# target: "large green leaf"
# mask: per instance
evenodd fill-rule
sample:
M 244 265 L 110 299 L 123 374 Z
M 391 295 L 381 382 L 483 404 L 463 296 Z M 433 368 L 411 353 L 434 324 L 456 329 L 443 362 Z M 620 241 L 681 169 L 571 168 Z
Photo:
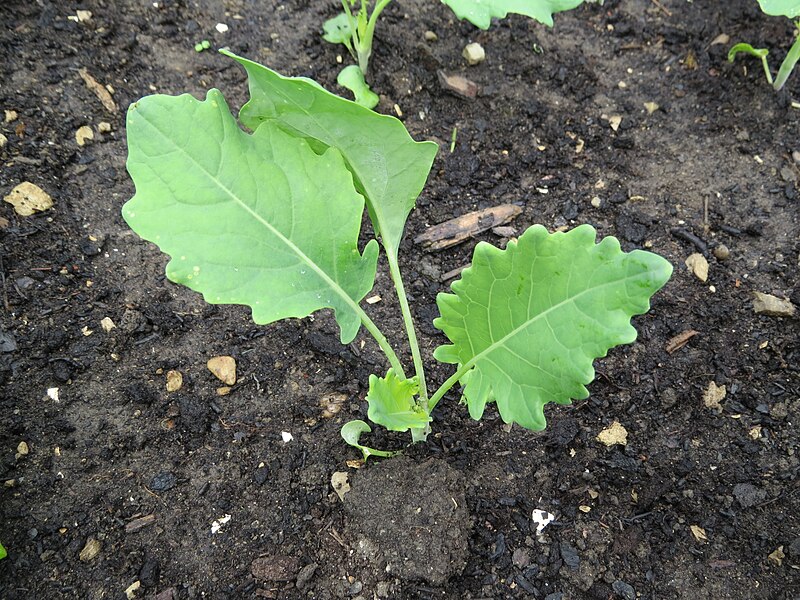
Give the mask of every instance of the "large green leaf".
M 444 4 L 450 7 L 458 18 L 467 20 L 481 29 L 488 30 L 492 18 L 504 18 L 510 13 L 525 15 L 549 26 L 553 26 L 552 14 L 572 9 L 580 5 L 584 0 L 442 0 Z
M 369 406 L 368 416 L 371 421 L 381 425 L 390 430 L 404 432 L 410 429 L 418 429 L 425 428 L 431 420 L 430 415 L 416 403 L 415 397 L 419 390 L 419 385 L 416 378 L 406 380 L 397 376 L 393 369 L 389 369 L 385 378 L 370 374 L 369 383 L 369 391 L 366 398 Z
M 239 62 L 247 72 L 251 98 L 239 113 L 242 123 L 254 130 L 265 121 L 278 121 L 280 126 L 297 134 L 315 139 L 340 151 L 354 174 L 357 188 L 364 193 L 374 228 L 381 237 L 386 251 L 396 257 L 406 220 L 425 183 L 438 147 L 434 142 L 415 142 L 398 119 L 377 113 L 330 93 L 309 79 L 284 77 L 259 64 L 223 51 L 227 55 Z
M 768 15 L 777 16 L 785 16 L 791 18 L 800 16 L 800 0 L 758 0 L 762 11 Z
M 527 428 L 539 430 L 546 426 L 542 407 L 548 402 L 566 403 L 589 396 L 585 386 L 594 379 L 593 360 L 606 354 L 609 348 L 634 341 L 637 333 L 630 323 L 631 316 L 645 313 L 649 308 L 649 298 L 666 283 L 672 271 L 671 265 L 661 257 L 645 251 L 622 252 L 616 239 L 610 236 L 595 245 L 596 231 L 589 225 L 582 225 L 567 233 L 548 234 L 544 227 L 537 225 L 528 229 L 516 243 L 510 242 L 504 251 L 482 242 L 476 247 L 472 264 L 452 286 L 453 294 L 439 294 L 437 301 L 442 316 L 433 322 L 454 344 L 436 348 L 435 358 L 468 369 L 461 381 L 471 417 L 481 418 L 486 403 L 495 400 L 504 421 L 517 423 Z
M 378 248 L 374 239 L 368 244 L 362 256 L 356 248 L 365 201 L 354 189 L 351 175 L 338 151 L 333 148 L 318 156 L 304 140 L 293 137 L 269 122 L 250 135 L 240 129 L 220 92 L 212 89 L 202 102 L 190 96 L 149 96 L 130 106 L 127 119 L 129 154 L 127 167 L 136 186 L 136 194 L 123 208 L 123 217 L 138 235 L 155 243 L 172 258 L 167 265 L 168 278 L 202 293 L 209 303 L 233 303 L 250 305 L 255 323 L 263 324 L 287 317 L 303 317 L 325 307 L 334 309 L 343 342 L 348 343 L 356 336 L 360 323 L 358 304 L 374 283 Z

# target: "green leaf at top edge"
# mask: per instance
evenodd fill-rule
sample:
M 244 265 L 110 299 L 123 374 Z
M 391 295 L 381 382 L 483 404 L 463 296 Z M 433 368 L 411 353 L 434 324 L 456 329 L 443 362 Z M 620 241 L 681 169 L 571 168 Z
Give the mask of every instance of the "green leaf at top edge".
M 369 433 L 373 430 L 366 422 L 359 420 L 351 420 L 343 426 L 340 433 L 345 442 L 361 451 L 365 461 L 371 456 L 390 458 L 402 453 L 399 451 L 386 451 L 378 450 L 359 444 L 360 436 L 364 433 Z
M 284 77 L 259 64 L 225 51 L 220 51 L 241 64 L 247 72 L 251 98 L 240 111 L 240 121 L 253 130 L 266 121 L 276 121 L 283 128 L 317 140 L 340 151 L 354 175 L 356 186 L 365 196 L 372 223 L 386 250 L 395 260 L 407 218 L 426 181 L 438 148 L 434 142 L 414 142 L 400 120 L 390 116 L 378 114 L 353 102 L 332 94 L 308 79 Z
M 406 432 L 410 429 L 421 429 L 426 428 L 431 420 L 430 415 L 417 404 L 415 397 L 419 391 L 419 385 L 417 377 L 405 380 L 397 376 L 393 369 L 389 369 L 386 377 L 382 378 L 375 375 L 370 375 L 369 382 L 369 391 L 366 398 L 369 406 L 368 417 L 372 422 L 379 424 L 392 431 Z
M 127 114 L 128 158 L 127 167 L 136 187 L 136 195 L 123 206 L 123 216 L 135 233 L 156 244 L 171 257 L 166 269 L 169 279 L 202 293 L 207 302 L 250 305 L 255 323 L 263 324 L 290 317 L 301 318 L 323 308 L 332 308 L 341 330 L 341 341 L 348 344 L 356 335 L 361 323 L 358 304 L 373 287 L 379 245 L 373 239 L 360 255 L 357 244 L 364 206 L 363 197 L 354 189 L 351 175 L 338 151 L 332 148 L 318 156 L 304 140 L 292 136 L 269 122 L 250 135 L 240 129 L 220 92 L 212 89 L 204 102 L 185 94 L 177 97 L 158 95 L 147 97 L 132 105 Z
M 794 18 L 800 16 L 800 0 L 758 0 L 761 10 L 766 14 L 773 16 L 785 16 L 790 18 Z
M 444 4 L 451 8 L 458 18 L 467 20 L 477 27 L 485 30 L 489 28 L 492 18 L 504 18 L 510 13 L 520 14 L 534 19 L 548 26 L 553 27 L 553 14 L 572 9 L 580 5 L 584 0 L 442 0 Z
M 372 91 L 367 83 L 361 70 L 358 65 L 348 65 L 342 69 L 337 77 L 337 83 L 353 93 L 356 103 L 369 109 L 373 109 L 379 102 L 379 96 Z
M 589 396 L 585 386 L 594 379 L 593 361 L 616 345 L 634 342 L 637 333 L 630 323 L 631 316 L 648 312 L 650 297 L 668 281 L 673 267 L 662 257 L 645 251 L 622 252 L 618 241 L 610 236 L 595 244 L 596 230 L 585 224 L 565 233 L 549 234 L 545 228 L 536 224 L 503 251 L 483 242 L 476 245 L 472 264 L 452 286 L 453 294 L 440 293 L 436 299 L 442 316 L 433 322 L 453 343 L 437 348 L 434 355 L 439 361 L 471 367 L 461 381 L 471 416 L 479 420 L 487 402 L 496 401 L 502 419 L 536 431 L 545 427 L 543 407 L 547 402 L 566 403 Z

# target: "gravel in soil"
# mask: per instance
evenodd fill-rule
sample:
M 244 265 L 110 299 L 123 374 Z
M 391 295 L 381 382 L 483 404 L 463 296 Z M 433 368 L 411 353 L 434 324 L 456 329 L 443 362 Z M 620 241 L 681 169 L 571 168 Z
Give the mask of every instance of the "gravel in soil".
M 215 307 L 163 278 L 164 257 L 127 230 L 119 208 L 134 192 L 125 171 L 124 108 L 144 94 L 224 90 L 235 108 L 247 98 L 243 74 L 228 58 L 194 48 L 205 39 L 292 75 L 311 76 L 334 91 L 339 49 L 320 40 L 321 23 L 338 10 L 333 2 L 229 0 L 140 2 L 89 0 L 79 5 L 13 0 L 0 5 L 0 196 L 27 181 L 48 194 L 54 205 L 27 216 L 0 202 L 0 385 L 1 541 L 10 554 L 0 562 L 0 598 L 305 598 L 795 598 L 800 591 L 800 513 L 796 424 L 800 416 L 800 342 L 796 317 L 755 312 L 755 291 L 800 305 L 798 196 L 800 111 L 790 105 L 800 94 L 798 73 L 779 94 L 765 83 L 758 63 L 725 60 L 729 43 L 746 40 L 782 56 L 793 38 L 789 21 L 762 16 L 756 2 L 610 1 L 558 15 L 553 30 L 514 15 L 484 32 L 456 20 L 441 3 L 397 0 L 380 17 L 371 79 L 386 114 L 398 106 L 413 137 L 439 141 L 441 150 L 403 241 L 401 262 L 427 359 L 442 339 L 432 325 L 436 295 L 468 260 L 477 239 L 499 243 L 535 222 L 554 229 L 586 223 L 620 239 L 624 249 L 649 248 L 667 257 L 677 269 L 648 314 L 636 319 L 640 339 L 599 361 L 589 400 L 548 409 L 549 429 L 539 433 L 504 427 L 492 409 L 480 423 L 471 421 L 453 393 L 436 408 L 433 436 L 398 460 L 349 469 L 357 454 L 338 437 L 343 421 L 366 417 L 364 383 L 386 365 L 366 335 L 341 348 L 331 315 L 256 327 L 243 307 Z M 510 203 L 522 210 L 499 234 L 489 230 L 441 252 L 429 253 L 412 241 L 432 226 L 470 212 Z M 388 273 L 382 267 L 374 291 L 383 300 L 367 308 L 389 334 L 402 335 Z M 224 396 L 206 363 L 218 355 L 235 359 L 237 379 Z M 331 474 L 349 470 L 353 487 L 342 503 L 330 484 Z M 471 81 L 472 100 L 443 87 L 441 73 Z M 627 431 L 626 443 L 607 446 L 596 438 L 616 421 Z M 709 263 L 705 282 L 683 265 L 696 252 Z M 461 54 L 468 43 L 480 43 L 486 59 L 471 67 Z M 400 447 L 405 440 L 377 430 L 370 441 L 377 447 Z M 533 510 L 554 514 L 554 522 L 538 532 Z M 380 520 L 407 524 L 413 531 L 380 532 Z M 428 377 L 442 382 L 451 372 L 441 364 Z M 405 474 L 429 473 L 412 489 Z M 400 556 L 424 568 L 404 570 Z

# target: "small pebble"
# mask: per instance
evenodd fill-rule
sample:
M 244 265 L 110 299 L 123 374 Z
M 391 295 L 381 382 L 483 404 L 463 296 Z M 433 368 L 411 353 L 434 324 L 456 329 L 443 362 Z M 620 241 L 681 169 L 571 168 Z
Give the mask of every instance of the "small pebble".
M 625 600 L 636 600 L 636 594 L 634 588 L 630 585 L 620 580 L 616 580 L 612 585 L 612 588 L 616 594 Z
M 434 32 L 430 30 L 428 30 L 424 32 L 424 39 L 427 41 L 433 42 L 438 41 L 438 35 Z
M 462 52 L 462 56 L 466 59 L 468 64 L 472 66 L 479 64 L 485 60 L 485 52 L 483 48 L 479 43 L 474 42 L 467 45 Z
M 714 248 L 713 252 L 715 257 L 720 260 L 724 260 L 728 259 L 730 255 L 730 251 L 727 246 L 723 244 L 720 244 Z
M 0 148 L 2 148 L 6 145 L 8 140 L 6 136 L 2 134 L 0 134 Z

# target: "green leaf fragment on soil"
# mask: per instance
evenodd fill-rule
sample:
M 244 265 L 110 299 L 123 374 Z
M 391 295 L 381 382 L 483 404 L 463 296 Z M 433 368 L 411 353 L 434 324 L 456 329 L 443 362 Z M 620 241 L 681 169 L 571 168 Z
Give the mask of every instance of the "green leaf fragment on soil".
M 613 346 L 633 342 L 638 335 L 629 318 L 649 311 L 649 298 L 667 282 L 673 267 L 662 257 L 645 251 L 622 252 L 616 238 L 608 237 L 595 245 L 596 230 L 585 224 L 567 233 L 548 234 L 545 228 L 536 224 L 503 251 L 483 242 L 476 247 L 472 264 L 452 286 L 453 294 L 438 294 L 437 301 L 441 315 L 433 324 L 445 333 L 453 344 L 438 347 L 433 355 L 440 361 L 471 367 L 461 379 L 465 399 L 472 417 L 479 420 L 487 402 L 496 401 L 502 419 L 537 431 L 545 427 L 543 407 L 547 402 L 566 403 L 589 396 L 585 386 L 594 379 L 593 359 L 603 357 Z
M 352 37 L 348 16 L 343 12 L 334 17 L 325 21 L 323 25 L 323 39 L 331 43 L 335 43 L 346 44 Z
M 438 148 L 434 142 L 414 142 L 400 120 L 390 116 L 378 114 L 353 102 L 330 93 L 310 79 L 284 77 L 259 64 L 237 56 L 227 51 L 221 52 L 239 62 L 247 72 L 251 98 L 241 110 L 240 121 L 254 131 L 262 122 L 277 121 L 281 127 L 295 134 L 308 137 L 340 151 L 353 174 L 357 189 L 364 194 L 375 232 L 382 238 L 384 247 L 396 257 L 406 220 L 425 183 Z
M 359 420 L 353 420 L 346 423 L 342 428 L 340 433 L 345 442 L 350 445 L 359 449 L 362 453 L 365 461 L 371 456 L 375 456 L 389 458 L 402 453 L 399 451 L 386 451 L 378 450 L 359 444 L 360 436 L 364 433 L 369 433 L 373 430 L 366 422 Z
M 729 49 L 728 55 L 728 59 L 730 62 L 734 62 L 735 58 L 738 53 L 745 53 L 758 58 L 765 58 L 769 53 L 769 49 L 755 49 L 752 45 L 745 43 L 738 43 Z
M 369 391 L 366 398 L 369 405 L 368 416 L 371 421 L 384 427 L 389 430 L 403 432 L 413 429 L 425 428 L 431 420 L 430 415 L 417 404 L 415 397 L 419 391 L 419 385 L 416 378 L 404 379 L 397 376 L 393 369 L 389 369 L 385 378 L 370 374 L 369 383 Z
M 356 103 L 369 109 L 374 108 L 379 102 L 379 96 L 372 91 L 367 83 L 361 70 L 357 65 L 349 65 L 341 70 L 337 78 L 337 83 L 353 93 Z
M 488 29 L 492 18 L 504 18 L 510 13 L 525 15 L 549 26 L 553 26 L 553 14 L 572 9 L 580 5 L 584 0 L 442 0 L 444 4 L 451 8 L 459 19 L 465 19 L 481 29 Z
M 364 205 L 363 197 L 354 189 L 351 175 L 338 151 L 331 148 L 319 156 L 305 141 L 287 134 L 273 123 L 265 123 L 252 135 L 241 131 L 220 92 L 212 89 L 202 102 L 190 96 L 148 96 L 130 107 L 127 120 L 129 152 L 127 166 L 136 187 L 136 194 L 123 208 L 123 217 L 138 235 L 156 244 L 172 258 L 167 265 L 167 278 L 202 293 L 207 302 L 250 305 L 255 323 L 264 324 L 288 317 L 304 317 L 323 308 L 333 308 L 343 344 L 353 340 L 361 323 L 357 305 L 371 289 L 375 278 L 378 245 L 373 239 L 360 255 L 357 245 Z

